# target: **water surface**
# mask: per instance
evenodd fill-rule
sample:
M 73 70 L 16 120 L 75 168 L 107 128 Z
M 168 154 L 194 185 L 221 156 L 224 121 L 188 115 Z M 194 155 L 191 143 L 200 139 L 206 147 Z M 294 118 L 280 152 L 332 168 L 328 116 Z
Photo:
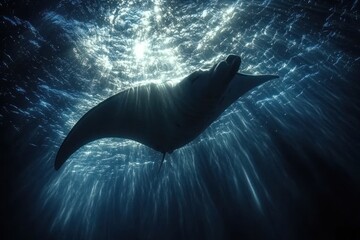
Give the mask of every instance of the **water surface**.
M 0 18 L 2 46 L 1 71 L 1 100 L 0 117 L 2 174 L 6 187 L 6 236 L 10 239 L 32 238 L 37 239 L 301 239 L 342 238 L 347 234 L 359 237 L 360 221 L 360 177 L 359 64 L 360 58 L 358 1 L 337 1 L 333 5 L 322 1 L 283 1 L 279 0 L 227 1 L 75 1 L 65 0 L 33 3 L 4 1 L 0 4 L 5 10 Z M 84 146 L 57 173 L 53 168 L 55 155 L 65 136 L 84 113 L 106 98 L 132 86 L 153 82 L 178 81 L 197 69 L 209 67 L 231 53 L 242 56 L 241 73 L 276 73 L 281 77 L 257 88 L 232 105 L 207 130 L 191 143 L 167 156 L 161 172 L 157 172 L 162 155 L 136 142 L 123 139 L 103 139 Z

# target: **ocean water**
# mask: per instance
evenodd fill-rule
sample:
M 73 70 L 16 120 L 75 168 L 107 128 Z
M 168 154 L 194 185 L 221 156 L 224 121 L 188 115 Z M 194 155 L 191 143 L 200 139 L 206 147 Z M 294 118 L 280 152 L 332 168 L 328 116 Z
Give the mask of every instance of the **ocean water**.
M 358 1 L 292 1 L 270 0 L 234 1 L 174 1 L 169 0 L 97 1 L 65 0 L 28 2 L 2 0 L 0 4 L 1 59 L 0 64 L 1 89 L 0 126 L 2 196 L 6 198 L 0 214 L 6 224 L 1 229 L 1 239 L 346 239 L 360 239 L 360 82 L 360 14 Z M 73 125 L 90 109 L 100 102 L 124 89 L 140 84 L 153 82 L 178 81 L 199 68 L 207 68 L 232 53 L 242 56 L 240 72 L 252 74 L 278 74 L 280 78 L 267 83 L 246 94 L 226 110 L 214 123 L 192 142 L 168 155 L 159 174 L 158 169 L 162 154 L 136 142 L 124 139 L 103 139 L 84 146 L 72 156 L 58 172 L 53 166 L 58 148 Z

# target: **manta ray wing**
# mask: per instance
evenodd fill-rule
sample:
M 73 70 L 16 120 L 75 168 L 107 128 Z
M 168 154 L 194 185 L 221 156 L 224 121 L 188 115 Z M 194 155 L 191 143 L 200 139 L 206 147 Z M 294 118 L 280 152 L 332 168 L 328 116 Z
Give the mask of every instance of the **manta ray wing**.
M 159 106 L 163 100 L 162 95 L 158 92 L 167 91 L 161 86 L 156 86 L 154 83 L 146 86 L 140 86 L 123 91 L 107 99 L 96 106 L 86 113 L 74 126 L 63 142 L 57 154 L 54 166 L 56 170 L 60 168 L 69 157 L 82 146 L 95 140 L 103 138 L 116 137 L 131 139 L 149 146 L 157 150 L 156 143 L 156 138 L 161 138 L 161 134 L 157 134 L 161 129 L 161 121 L 156 121 L 157 117 L 161 119 L 160 115 L 162 114 L 158 108 L 154 108 L 151 106 Z
M 269 81 L 280 77 L 276 75 L 249 75 L 240 73 L 236 73 L 229 85 L 225 93 L 224 94 L 223 99 L 222 108 L 226 109 L 228 107 L 234 102 L 242 96 L 244 95 L 251 90 Z

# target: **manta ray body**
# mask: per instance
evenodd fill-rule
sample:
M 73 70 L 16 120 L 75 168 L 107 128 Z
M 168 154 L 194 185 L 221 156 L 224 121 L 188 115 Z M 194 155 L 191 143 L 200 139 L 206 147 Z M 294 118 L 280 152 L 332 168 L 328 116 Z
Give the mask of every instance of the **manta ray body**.
M 150 84 L 131 88 L 123 91 L 103 101 L 86 113 L 74 126 L 63 142 L 57 154 L 54 167 L 57 171 L 72 154 L 85 144 L 101 138 L 116 137 L 132 139 L 164 154 L 170 153 L 195 139 L 234 102 L 248 91 L 270 80 L 279 77 L 272 75 L 262 75 L 256 76 L 237 73 L 241 62 L 240 56 L 229 55 L 226 60 L 214 65 L 210 70 L 204 71 L 200 70 L 193 73 L 178 83 Z

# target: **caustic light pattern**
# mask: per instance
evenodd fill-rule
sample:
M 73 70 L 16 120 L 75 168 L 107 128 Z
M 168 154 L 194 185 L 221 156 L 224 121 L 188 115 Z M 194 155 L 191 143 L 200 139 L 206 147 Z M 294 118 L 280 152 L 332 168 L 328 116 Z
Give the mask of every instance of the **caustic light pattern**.
M 358 73 L 360 57 L 358 0 L 331 4 L 321 1 L 189 1 L 72 1 L 68 0 L 20 6 L 6 1 L 2 5 L 10 9 L 1 17 L 2 32 L 1 85 L 2 104 L 0 110 L 1 144 L 4 152 L 10 189 L 8 196 L 9 214 L 9 236 L 20 239 L 25 236 L 40 239 L 313 239 L 340 237 L 348 234 L 359 235 L 359 195 L 360 171 L 359 86 Z M 177 82 L 197 69 L 206 69 L 229 54 L 239 54 L 242 58 L 240 72 L 252 74 L 278 74 L 280 78 L 264 84 L 233 104 L 204 132 L 192 142 L 168 155 L 159 174 L 158 169 L 162 154 L 136 142 L 123 139 L 104 139 L 93 142 L 83 147 L 73 155 L 60 171 L 56 172 L 53 168 L 56 153 L 65 136 L 84 113 L 105 99 L 127 88 L 150 83 Z

